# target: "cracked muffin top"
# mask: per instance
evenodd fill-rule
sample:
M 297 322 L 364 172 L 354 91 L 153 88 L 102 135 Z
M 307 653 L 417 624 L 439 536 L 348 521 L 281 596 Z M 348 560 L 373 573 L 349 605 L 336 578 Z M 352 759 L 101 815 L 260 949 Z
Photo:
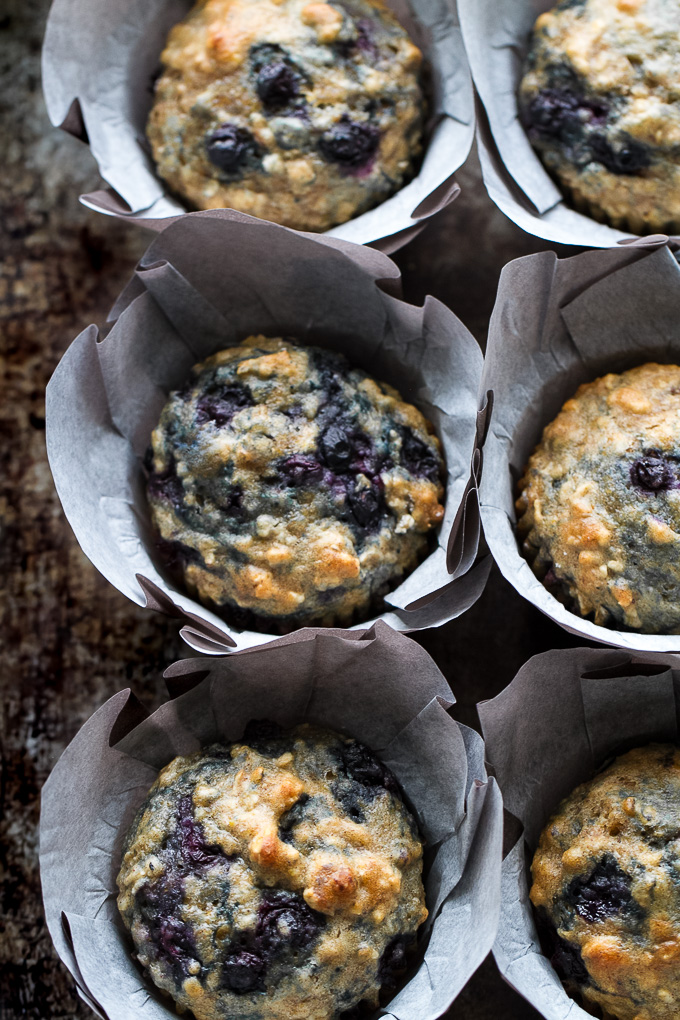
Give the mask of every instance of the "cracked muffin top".
M 540 16 L 536 23 L 519 92 L 521 116 L 533 146 L 577 209 L 618 228 L 638 233 L 675 232 L 680 228 L 680 0 L 566 0 Z
M 170 396 L 153 435 L 149 461 L 148 498 L 163 560 L 180 575 L 189 591 L 238 626 L 275 630 L 313 624 L 346 623 L 381 606 L 384 594 L 428 552 L 428 534 L 444 517 L 440 443 L 424 416 L 391 388 L 348 366 L 343 356 L 314 347 L 303 347 L 286 340 L 259 336 L 217 353 L 194 368 L 186 385 Z
M 571 610 L 593 618 L 596 624 L 653 633 L 680 633 L 680 366 L 649 363 L 619 374 L 609 374 L 581 387 L 544 431 L 542 439 L 529 460 L 519 486 L 521 494 L 517 502 L 518 532 L 523 541 L 523 552 L 544 585 Z
M 676 1020 L 680 1004 L 680 749 L 669 745 L 651 745 L 628 752 L 565 799 L 544 829 L 532 865 L 531 901 L 537 909 L 552 962 L 570 993 L 602 1009 L 605 1016 L 628 1020 Z
M 253 1020 L 334 1020 L 377 1007 L 380 988 L 393 986 L 405 970 L 418 927 L 427 917 L 422 880 L 422 844 L 413 818 L 402 802 L 394 777 L 367 747 L 333 732 L 306 725 L 285 732 L 273 723 L 249 723 L 242 741 L 177 758 L 161 771 L 126 836 L 118 882 L 118 907 L 135 944 L 136 956 L 157 985 L 199 1020 L 223 1020 L 229 1016 Z
M 381 0 L 347 0 L 331 3 L 314 0 L 201 0 L 168 37 L 147 130 L 158 172 L 176 194 L 195 209 L 229 207 L 297 229 L 323 231 L 348 220 L 382 202 L 411 178 L 421 147 L 424 105 L 419 79 L 421 53 Z

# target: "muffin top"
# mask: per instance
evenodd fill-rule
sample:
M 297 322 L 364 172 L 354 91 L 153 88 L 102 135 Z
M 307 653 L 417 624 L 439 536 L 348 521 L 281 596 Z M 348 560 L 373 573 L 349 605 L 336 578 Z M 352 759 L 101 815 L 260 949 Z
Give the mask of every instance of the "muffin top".
M 521 495 L 517 502 L 519 535 L 524 538 L 524 553 L 545 585 L 570 608 L 586 616 L 593 613 L 595 623 L 653 633 L 680 633 L 680 367 L 649 363 L 617 375 L 612 373 L 582 386 L 543 433 L 542 440 L 530 458 L 520 485 Z
M 250 723 L 241 742 L 177 758 L 161 771 L 127 834 L 119 877 L 119 910 L 135 944 L 136 954 L 156 985 L 171 995 L 180 1008 L 190 1008 L 197 1020 L 216 1020 L 231 1016 L 255 1020 L 333 1020 L 360 1004 L 375 1009 L 381 985 L 390 986 L 403 970 L 418 927 L 427 918 L 422 881 L 422 846 L 414 820 L 401 800 L 394 777 L 365 746 L 330 731 L 304 725 L 285 733 L 272 723 Z
M 321 231 L 348 220 L 381 202 L 406 181 L 421 150 L 423 98 L 419 82 L 421 53 L 381 0 L 349 0 L 333 3 L 304 0 L 201 0 L 168 37 L 147 130 L 158 172 L 178 195 L 198 209 L 229 207 L 297 229 Z
M 349 367 L 342 356 L 321 349 L 258 336 L 216 354 L 194 368 L 185 387 L 171 395 L 153 435 L 148 490 L 150 507 L 166 563 L 175 564 L 190 591 L 238 624 L 265 628 L 346 621 L 379 605 L 388 589 L 427 552 L 428 532 L 443 519 L 440 445 L 428 422 L 416 408 L 403 402 L 396 391 Z
M 680 0 L 566 0 L 537 19 L 519 93 L 521 114 L 533 146 L 578 207 L 621 228 L 641 232 L 677 229 L 680 222 Z
M 552 961 L 570 993 L 577 994 L 619 1020 L 677 1020 L 680 995 L 680 752 L 676 746 L 652 745 L 627 752 L 590 781 L 576 788 L 546 825 L 533 860 L 531 899 L 550 931 Z

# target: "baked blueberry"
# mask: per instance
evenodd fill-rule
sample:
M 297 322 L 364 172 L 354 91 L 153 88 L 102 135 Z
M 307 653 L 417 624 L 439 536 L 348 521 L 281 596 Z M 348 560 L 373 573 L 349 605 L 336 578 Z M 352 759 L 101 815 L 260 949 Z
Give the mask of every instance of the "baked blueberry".
M 210 421 L 219 426 L 223 426 L 229 423 L 236 412 L 245 407 L 252 406 L 253 402 L 252 396 L 246 387 L 236 383 L 231 383 L 223 386 L 217 386 L 204 392 L 196 403 L 196 420 L 199 424 Z
M 680 471 L 678 463 L 666 457 L 659 451 L 650 451 L 644 456 L 633 462 L 630 469 L 630 478 L 633 485 L 647 492 L 656 493 L 680 486 Z
M 354 761 L 373 780 L 385 767 L 372 768 L 372 753 L 339 734 L 305 725 L 288 732 L 262 721 L 248 727 L 260 749 L 245 740 L 177 758 L 161 771 L 126 836 L 118 881 L 120 913 L 133 941 L 137 958 L 158 987 L 173 997 L 179 1010 L 210 1018 L 237 1016 L 246 1020 L 303 1020 L 311 1016 L 335 1020 L 362 1004 L 370 1012 L 376 1008 L 381 985 L 389 988 L 404 969 L 407 945 L 415 945 L 417 929 L 427 916 L 422 881 L 422 841 L 395 784 L 392 795 L 366 799 L 360 813 L 349 814 L 332 790 L 340 761 Z
M 256 79 L 255 89 L 265 109 L 276 110 L 286 106 L 300 94 L 303 77 L 283 49 L 278 45 L 264 45 L 251 49 L 251 62 Z
M 650 166 L 652 161 L 649 146 L 629 138 L 623 138 L 616 144 L 600 133 L 593 133 L 588 140 L 594 159 L 612 173 L 619 175 L 633 175 Z
M 580 875 L 573 879 L 565 892 L 565 899 L 573 904 L 577 913 L 587 921 L 596 922 L 617 914 L 631 904 L 632 898 L 630 890 L 631 878 L 622 871 L 614 857 L 606 855 L 595 866 L 590 874 L 586 876 Z
M 370 123 L 350 120 L 346 115 L 339 122 L 322 135 L 319 141 L 319 149 L 324 158 L 349 169 L 359 169 L 365 167 L 373 158 L 378 148 L 380 140 L 379 128 Z
M 206 152 L 211 163 L 222 172 L 229 175 L 238 175 L 246 166 L 251 159 L 257 155 L 258 147 L 252 135 L 246 130 L 233 124 L 226 123 L 222 125 L 206 137 Z

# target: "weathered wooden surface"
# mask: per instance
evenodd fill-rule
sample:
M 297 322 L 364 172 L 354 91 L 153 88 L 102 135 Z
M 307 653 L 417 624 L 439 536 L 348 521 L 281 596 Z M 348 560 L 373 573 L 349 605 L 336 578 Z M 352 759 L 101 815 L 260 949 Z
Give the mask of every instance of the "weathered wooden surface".
M 52 370 L 74 335 L 91 322 L 101 323 L 149 239 L 145 233 L 84 210 L 77 202 L 78 193 L 96 186 L 99 179 L 87 149 L 49 126 L 41 97 L 39 53 L 49 0 L 4 0 L 0 7 L 0 143 L 4 166 L 0 179 L 0 213 L 2 218 L 0 292 L 0 436 L 0 625 L 3 639 L 0 813 L 0 1020 L 91 1017 L 51 947 L 42 916 L 37 858 L 37 829 L 40 787 L 63 749 L 86 718 L 117 690 L 129 685 L 150 709 L 163 699 L 162 669 L 187 652 L 172 622 L 136 608 L 99 576 L 79 549 L 62 514 L 47 464 L 44 439 L 44 389 Z M 475 161 L 460 174 L 464 196 L 397 258 L 405 276 L 406 297 L 419 303 L 429 291 L 450 305 L 483 342 L 500 270 L 509 259 L 546 247 L 505 220 L 484 194 Z M 457 714 L 464 722 L 475 724 L 474 702 L 497 694 L 529 656 L 547 648 L 571 644 L 572 640 L 525 603 L 494 573 L 482 599 L 464 618 L 419 638 L 446 674 L 458 698 Z M 486 962 L 455 1003 L 449 1017 L 471 1020 L 526 1020 L 539 1016 L 500 980 L 491 961 Z

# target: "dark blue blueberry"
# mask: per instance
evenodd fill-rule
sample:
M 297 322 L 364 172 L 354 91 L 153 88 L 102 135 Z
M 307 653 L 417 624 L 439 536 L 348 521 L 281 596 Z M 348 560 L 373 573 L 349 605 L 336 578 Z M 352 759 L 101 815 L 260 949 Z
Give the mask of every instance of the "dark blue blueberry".
M 295 487 L 312 485 L 322 479 L 324 472 L 323 466 L 312 457 L 299 454 L 290 457 L 281 462 L 278 469 L 281 475 L 288 485 Z
M 678 476 L 678 465 L 672 459 L 665 457 L 660 451 L 652 450 L 634 462 L 630 468 L 630 479 L 632 484 L 646 492 L 655 493 L 679 487 L 680 483 Z
M 397 935 L 386 946 L 380 959 L 378 967 L 378 975 L 382 985 L 393 988 L 406 971 L 408 964 L 408 951 L 414 940 L 413 936 L 403 935 Z
M 234 486 L 226 491 L 220 492 L 218 505 L 220 509 L 234 516 L 238 516 L 242 510 L 242 506 L 243 492 L 240 486 Z
M 635 175 L 652 164 L 650 149 L 644 144 L 629 138 L 625 139 L 620 149 L 615 149 L 603 134 L 595 133 L 590 136 L 588 142 L 594 160 L 600 163 L 609 171 L 618 175 Z
M 264 981 L 268 965 L 273 960 L 291 952 L 296 953 L 309 947 L 316 938 L 326 922 L 324 915 L 312 910 L 300 895 L 283 890 L 265 890 L 258 909 L 255 931 L 241 933 L 239 942 L 232 947 L 225 960 L 222 978 L 223 984 L 238 994 L 264 989 Z
M 200 553 L 178 541 L 169 541 L 158 537 L 155 542 L 155 546 L 163 562 L 170 571 L 182 568 L 188 563 L 202 563 Z
M 379 52 L 373 37 L 373 23 L 368 19 L 361 19 L 357 24 L 357 38 L 355 43 L 356 49 L 366 56 L 374 60 L 378 58 Z
M 134 898 L 147 927 L 149 939 L 154 949 L 156 957 L 170 966 L 175 980 L 180 981 L 188 976 L 188 962 L 197 958 L 195 942 L 190 927 L 177 916 L 182 902 L 182 889 L 181 878 L 176 872 L 168 871 L 155 882 L 143 885 Z
M 255 88 L 258 96 L 265 107 L 272 110 L 280 109 L 286 106 L 299 95 L 301 86 L 304 82 L 304 77 L 283 48 L 275 44 L 265 44 L 251 48 L 250 54 L 251 65 L 255 78 Z
M 357 782 L 367 787 L 383 787 L 394 794 L 398 794 L 398 786 L 393 775 L 373 753 L 369 748 L 357 741 L 343 745 L 340 754 L 345 771 Z
M 151 472 L 148 479 L 147 488 L 149 496 L 155 499 L 164 499 L 170 502 L 174 507 L 180 507 L 183 501 L 184 493 L 182 482 L 176 474 L 176 462 L 172 458 L 164 472 Z
M 219 427 L 223 427 L 229 424 L 234 415 L 243 408 L 253 406 L 254 402 L 251 394 L 248 388 L 237 383 L 231 383 L 224 385 L 217 384 L 211 387 L 197 399 L 195 417 L 197 424 L 201 425 L 209 421 L 213 422 Z
M 279 724 L 266 719 L 250 720 L 246 726 L 242 739 L 242 742 L 261 754 L 268 757 L 279 757 L 287 748 L 282 740 L 286 733 Z
M 355 51 L 360 53 L 373 62 L 379 58 L 379 50 L 374 40 L 374 23 L 369 19 L 362 19 L 356 23 L 356 36 L 348 41 L 337 44 L 337 48 L 343 57 L 350 58 Z
M 335 472 L 347 472 L 354 455 L 354 451 L 349 432 L 341 425 L 331 424 L 323 433 L 320 440 L 320 447 L 325 463 Z
M 556 935 L 554 950 L 550 958 L 551 963 L 559 975 L 567 981 L 573 981 L 579 984 L 588 984 L 589 977 L 588 972 L 582 958 L 580 947 Z
M 366 530 L 372 530 L 377 529 L 385 512 L 384 501 L 378 487 L 372 487 L 348 491 L 347 498 L 353 516 L 360 527 Z
M 598 99 L 590 98 L 566 88 L 546 88 L 533 97 L 523 111 L 523 118 L 531 136 L 535 138 L 558 139 L 565 144 L 573 143 L 582 138 L 585 125 L 599 125 L 605 123 L 609 110 L 605 103 Z
M 209 160 L 219 169 L 227 175 L 237 175 L 260 154 L 260 149 L 250 132 L 233 124 L 227 123 L 222 125 L 206 137 L 206 150 Z
M 365 815 L 364 810 L 359 800 L 356 788 L 351 788 L 351 785 L 347 785 L 340 782 L 331 783 L 331 791 L 336 800 L 340 803 L 348 817 L 354 822 L 361 823 L 365 822 Z
M 544 953 L 562 979 L 569 982 L 575 982 L 581 985 L 589 983 L 589 976 L 581 955 L 579 946 L 564 939 L 558 935 L 553 922 L 543 907 L 535 911 L 535 918 L 542 948 Z
M 264 988 L 264 976 L 266 967 L 264 962 L 260 956 L 245 949 L 238 949 L 224 960 L 222 974 L 222 984 L 236 994 L 243 994 Z
M 367 166 L 374 156 L 379 146 L 380 134 L 377 128 L 369 123 L 352 121 L 345 115 L 342 119 L 320 137 L 318 146 L 322 156 L 328 161 L 337 163 L 346 169 L 359 169 Z
M 178 805 L 178 824 L 179 852 L 182 860 L 188 867 L 222 864 L 228 860 L 219 846 L 208 846 L 204 839 L 202 827 L 195 820 L 193 816 L 193 802 L 190 794 L 181 799 Z
M 623 872 L 614 858 L 606 855 L 587 877 L 575 877 L 567 888 L 565 895 L 566 902 L 572 904 L 579 915 L 586 920 L 593 923 L 615 915 L 629 907 L 633 902 L 630 890 L 631 878 Z
M 291 843 L 293 840 L 293 829 L 302 822 L 305 816 L 306 807 L 310 800 L 310 796 L 306 793 L 303 793 L 289 810 L 280 816 L 278 828 L 278 834 L 280 839 L 284 842 Z
M 434 482 L 440 479 L 441 463 L 436 453 L 431 446 L 418 437 L 409 427 L 402 427 L 401 431 L 402 443 L 400 458 L 401 465 L 414 475 L 425 477 Z
M 312 909 L 300 895 L 283 890 L 267 890 L 263 894 L 258 911 L 255 933 L 255 941 L 264 959 L 279 955 L 290 946 L 295 950 L 304 950 L 317 938 L 325 923 L 324 915 Z

